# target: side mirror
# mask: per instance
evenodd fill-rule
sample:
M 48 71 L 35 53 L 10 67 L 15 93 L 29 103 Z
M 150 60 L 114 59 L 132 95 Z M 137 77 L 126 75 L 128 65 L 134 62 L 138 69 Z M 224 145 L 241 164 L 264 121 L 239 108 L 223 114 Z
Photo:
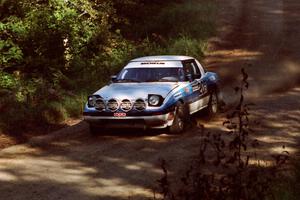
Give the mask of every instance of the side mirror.
M 116 75 L 112 75 L 111 77 L 111 81 L 114 82 L 116 82 L 117 78 L 117 76 Z

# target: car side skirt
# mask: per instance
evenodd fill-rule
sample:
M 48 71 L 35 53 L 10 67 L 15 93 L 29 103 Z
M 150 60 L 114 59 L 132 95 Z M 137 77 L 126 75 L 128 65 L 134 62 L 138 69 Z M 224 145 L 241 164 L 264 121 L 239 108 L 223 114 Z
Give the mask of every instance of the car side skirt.
M 206 96 L 196 101 L 189 104 L 189 108 L 190 114 L 191 114 L 195 113 L 208 106 L 208 104 L 210 96 Z

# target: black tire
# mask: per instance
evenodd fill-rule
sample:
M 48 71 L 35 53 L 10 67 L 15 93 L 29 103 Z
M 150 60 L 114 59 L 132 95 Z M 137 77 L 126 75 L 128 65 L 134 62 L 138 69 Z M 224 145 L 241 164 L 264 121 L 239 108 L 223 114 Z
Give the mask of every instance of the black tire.
M 208 118 L 209 119 L 213 118 L 219 111 L 219 105 L 218 96 L 216 92 L 212 92 L 209 99 L 208 105 L 206 109 L 206 114 Z
M 188 108 L 187 110 L 184 105 L 185 104 L 180 103 L 176 106 L 176 110 L 174 119 L 173 124 L 169 127 L 168 127 L 170 135 L 171 134 L 178 134 L 183 132 L 186 127 L 186 123 L 189 117 L 189 113 L 187 113 Z

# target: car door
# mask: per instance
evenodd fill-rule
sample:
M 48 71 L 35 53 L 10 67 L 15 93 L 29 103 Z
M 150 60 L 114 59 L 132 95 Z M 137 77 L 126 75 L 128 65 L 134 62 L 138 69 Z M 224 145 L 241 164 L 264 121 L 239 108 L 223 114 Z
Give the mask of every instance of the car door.
M 207 93 L 207 85 L 205 79 L 201 70 L 194 59 L 190 60 L 188 60 L 183 63 L 184 65 L 184 69 L 186 77 L 187 77 L 187 81 L 189 81 L 192 89 L 192 95 L 190 95 L 189 100 L 189 104 L 190 114 L 194 113 L 198 111 L 207 105 L 208 101 L 207 97 L 206 99 Z

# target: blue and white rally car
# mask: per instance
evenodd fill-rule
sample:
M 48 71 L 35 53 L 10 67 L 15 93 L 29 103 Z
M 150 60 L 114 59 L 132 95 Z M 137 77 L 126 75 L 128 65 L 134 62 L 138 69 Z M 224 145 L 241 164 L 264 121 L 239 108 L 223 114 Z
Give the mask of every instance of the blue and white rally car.
M 88 97 L 88 101 L 83 112 L 84 118 L 90 125 L 90 129 L 91 133 L 96 132 L 99 127 L 104 127 L 121 128 L 125 127 L 132 128 L 168 128 L 171 133 L 179 133 L 183 131 L 190 115 L 205 108 L 208 115 L 213 115 L 218 112 L 219 93 L 218 84 L 219 79 L 216 73 L 206 72 L 198 61 L 192 57 L 184 56 L 149 56 L 131 60 L 117 76 L 112 76 L 111 82 L 107 85 Z

